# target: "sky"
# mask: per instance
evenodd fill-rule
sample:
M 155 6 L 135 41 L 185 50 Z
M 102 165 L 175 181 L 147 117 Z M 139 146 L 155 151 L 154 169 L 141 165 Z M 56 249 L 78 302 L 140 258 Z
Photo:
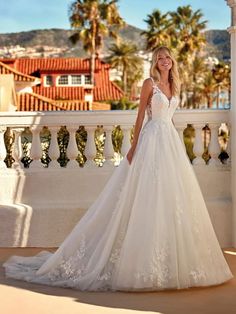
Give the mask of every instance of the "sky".
M 8 33 L 26 31 L 37 29 L 59 28 L 66 29 L 70 29 L 69 19 L 68 16 L 69 6 L 74 0 L 0 0 L 0 33 Z M 163 14 L 169 11 L 175 11 L 178 6 L 191 5 L 194 11 L 200 9 L 204 16 L 203 20 L 208 20 L 207 29 L 227 29 L 230 25 L 230 10 L 225 0 L 142 0 L 119 0 L 119 10 L 121 15 L 128 24 L 144 29 L 146 28 L 146 24 L 143 20 L 155 9 L 159 9 Z

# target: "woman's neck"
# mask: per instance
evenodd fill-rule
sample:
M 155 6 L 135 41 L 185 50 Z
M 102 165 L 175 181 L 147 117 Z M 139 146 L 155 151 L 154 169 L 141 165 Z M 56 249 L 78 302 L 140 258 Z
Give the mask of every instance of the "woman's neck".
M 160 84 L 163 85 L 168 85 L 169 83 L 169 73 L 164 72 L 166 73 L 161 73 L 160 78 Z

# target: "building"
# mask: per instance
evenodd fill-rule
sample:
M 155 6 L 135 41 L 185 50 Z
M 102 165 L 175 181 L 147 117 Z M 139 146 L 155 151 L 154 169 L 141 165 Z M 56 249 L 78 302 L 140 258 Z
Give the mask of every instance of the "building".
M 96 60 L 95 69 L 95 85 L 91 85 L 90 68 L 90 63 L 89 59 L 73 58 L 22 58 L 18 59 L 0 59 L 0 74 L 13 74 L 16 85 L 17 99 L 18 100 L 17 107 L 17 111 L 37 111 L 60 110 L 109 110 L 110 106 L 109 101 L 119 99 L 123 96 L 123 92 L 115 83 L 110 81 L 109 74 L 110 66 L 99 59 Z

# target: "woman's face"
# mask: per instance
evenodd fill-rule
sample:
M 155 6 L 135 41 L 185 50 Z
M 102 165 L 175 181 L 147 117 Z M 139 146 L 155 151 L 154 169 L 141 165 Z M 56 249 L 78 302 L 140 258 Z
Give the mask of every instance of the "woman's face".
M 160 51 L 157 56 L 157 61 L 156 65 L 158 69 L 160 72 L 165 71 L 169 71 L 172 67 L 173 63 L 171 58 L 168 52 L 164 50 L 162 51 Z

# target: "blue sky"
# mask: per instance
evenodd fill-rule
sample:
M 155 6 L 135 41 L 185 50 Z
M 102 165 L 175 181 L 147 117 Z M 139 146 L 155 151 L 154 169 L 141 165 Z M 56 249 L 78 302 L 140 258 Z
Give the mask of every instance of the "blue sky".
M 71 0 L 0 0 L 0 33 L 6 33 L 24 31 L 35 29 L 58 28 L 62 28 L 69 29 L 68 10 Z M 204 20 L 208 20 L 207 29 L 225 29 L 230 26 L 230 9 L 227 5 L 225 0 L 142 0 L 120 0 L 119 3 L 120 13 L 127 23 L 144 29 L 146 26 L 145 22 L 143 21 L 153 10 L 158 8 L 163 13 L 176 10 L 178 6 L 186 5 L 190 4 L 194 10 L 201 9 L 204 15 Z

